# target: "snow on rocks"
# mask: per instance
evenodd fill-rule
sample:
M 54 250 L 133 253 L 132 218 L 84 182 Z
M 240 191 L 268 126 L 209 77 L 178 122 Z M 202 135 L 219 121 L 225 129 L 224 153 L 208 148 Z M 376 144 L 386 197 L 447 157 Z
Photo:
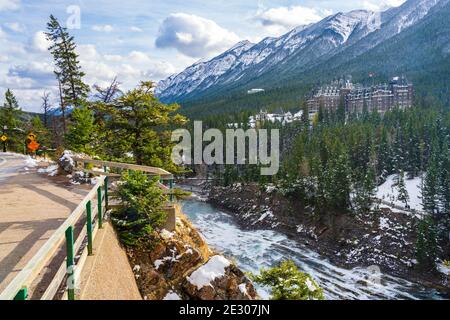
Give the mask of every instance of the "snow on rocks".
M 180 296 L 175 292 L 171 290 L 170 290 L 163 299 L 164 300 L 182 300 Z
M 238 286 L 240 291 L 245 295 L 249 294 L 247 293 L 246 284 L 246 283 L 243 283 Z
M 172 263 L 178 262 L 181 256 L 176 256 L 177 250 L 175 246 L 174 248 L 170 249 L 171 255 L 172 256 L 167 256 L 160 259 L 155 260 L 154 265 L 157 271 L 164 263 L 165 263 L 169 261 Z
M 231 264 L 229 260 L 219 255 L 211 257 L 209 261 L 204 265 L 199 268 L 195 271 L 189 276 L 187 278 L 188 281 L 199 289 L 205 286 L 211 286 L 211 282 L 218 278 L 225 276 L 225 269 Z
M 62 170 L 68 173 L 72 173 L 75 168 L 75 162 L 73 159 L 74 156 L 76 156 L 73 152 L 69 150 L 65 150 L 58 160 L 58 163 Z
M 445 263 L 443 262 L 437 264 L 437 270 L 441 273 L 445 275 L 450 279 L 450 265 L 443 264 Z

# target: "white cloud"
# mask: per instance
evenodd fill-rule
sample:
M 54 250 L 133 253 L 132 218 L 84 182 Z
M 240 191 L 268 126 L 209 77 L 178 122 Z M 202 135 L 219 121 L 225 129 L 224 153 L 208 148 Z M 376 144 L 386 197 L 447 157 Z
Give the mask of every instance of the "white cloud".
M 16 79 L 20 79 L 26 83 L 28 88 L 40 88 L 51 85 L 54 85 L 55 79 L 53 72 L 53 65 L 47 62 L 32 61 L 25 64 L 12 66 L 9 70 L 7 77 L 12 81 L 16 81 Z
M 133 27 L 130 27 L 130 31 L 135 32 L 142 32 L 144 31 L 140 28 L 135 26 L 131 26 Z
M 363 8 L 374 11 L 382 11 L 387 9 L 391 7 L 397 7 L 403 4 L 406 0 L 379 0 L 375 1 L 371 0 L 365 0 L 367 1 L 363 1 L 362 6 Z
M 227 49 L 239 41 L 240 39 L 236 34 L 221 27 L 213 21 L 199 16 L 182 13 L 176 13 L 169 16 L 162 22 L 158 34 L 155 45 L 160 48 L 174 48 L 186 55 L 192 57 L 202 57 L 211 56 Z
M 333 13 L 332 11 L 323 9 L 303 7 L 304 6 L 291 6 L 289 7 L 279 7 L 266 9 L 261 7 L 257 12 L 255 18 L 257 20 L 263 25 L 268 33 L 273 36 L 277 36 L 289 31 L 294 28 L 301 25 L 305 25 L 316 22 Z
M 35 33 L 32 40 L 32 45 L 34 49 L 40 52 L 47 52 L 48 48 L 50 47 L 52 43 L 47 39 L 45 34 L 44 31 L 39 31 Z
M 156 81 L 164 78 L 172 74 L 176 71 L 172 64 L 154 59 L 144 52 L 140 51 L 132 51 L 125 55 L 104 55 L 98 52 L 94 45 L 89 44 L 87 45 L 78 45 L 77 52 L 80 56 L 80 62 L 86 75 L 85 81 L 91 85 L 96 84 L 101 86 L 105 86 L 109 84 L 112 79 L 117 76 L 118 80 L 123 84 L 123 89 L 130 89 L 138 84 L 141 80 L 151 80 Z
M 19 9 L 20 5 L 20 0 L 0 0 L 0 11 L 15 10 Z
M 12 31 L 21 33 L 25 31 L 25 26 L 23 24 L 16 22 L 10 22 L 8 23 L 4 23 L 4 26 L 10 30 Z
M 6 38 L 6 34 L 2 29 L 0 26 L 0 39 L 5 38 Z
M 93 25 L 91 29 L 94 31 L 99 32 L 104 32 L 108 33 L 114 31 L 114 27 L 110 25 L 106 24 L 107 25 Z

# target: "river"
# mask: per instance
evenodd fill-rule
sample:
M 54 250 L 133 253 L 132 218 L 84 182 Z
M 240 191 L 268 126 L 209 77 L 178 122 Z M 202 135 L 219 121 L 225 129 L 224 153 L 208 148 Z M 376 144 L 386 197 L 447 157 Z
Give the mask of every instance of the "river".
M 288 239 L 284 234 L 271 230 L 255 230 L 250 231 L 241 229 L 234 221 L 231 215 L 197 199 L 191 199 L 183 202 L 183 211 L 206 239 L 207 243 L 216 250 L 235 260 L 236 264 L 244 271 L 257 272 L 262 267 L 272 267 L 280 260 L 288 258 L 293 260 L 304 271 L 310 274 L 324 290 L 325 295 L 327 299 L 443 299 L 436 290 L 423 287 L 405 280 L 387 275 L 378 273 L 376 269 L 356 268 L 349 270 L 338 267 L 329 262 L 326 258 L 292 240 Z M 268 299 L 269 295 L 265 288 L 257 287 L 260 296 Z

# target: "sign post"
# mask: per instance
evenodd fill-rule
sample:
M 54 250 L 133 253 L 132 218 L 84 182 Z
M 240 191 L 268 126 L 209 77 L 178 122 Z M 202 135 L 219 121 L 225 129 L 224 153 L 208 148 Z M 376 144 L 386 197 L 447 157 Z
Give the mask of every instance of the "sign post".
M 40 144 L 36 141 L 37 135 L 31 132 L 31 133 L 28 134 L 27 137 L 28 144 L 27 145 L 28 150 L 32 153 L 35 153 L 40 146 Z
M 0 139 L 3 144 L 3 152 L 6 152 L 6 143 L 8 139 L 7 135 L 5 134 L 4 134 L 0 136 Z

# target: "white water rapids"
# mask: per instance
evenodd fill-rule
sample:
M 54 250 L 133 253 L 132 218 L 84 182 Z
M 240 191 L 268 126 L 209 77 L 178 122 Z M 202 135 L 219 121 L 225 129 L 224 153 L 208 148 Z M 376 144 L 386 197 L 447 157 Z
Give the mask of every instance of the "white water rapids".
M 183 202 L 183 211 L 206 239 L 207 243 L 216 250 L 235 260 L 238 266 L 245 271 L 257 272 L 262 267 L 269 267 L 273 266 L 282 259 L 292 259 L 303 270 L 310 274 L 324 290 L 327 299 L 440 299 L 438 292 L 404 280 L 380 273 L 374 276 L 373 269 L 361 268 L 356 268 L 349 270 L 338 267 L 330 263 L 326 258 L 290 239 L 281 233 L 271 230 L 243 230 L 237 225 L 229 214 L 218 209 L 207 203 L 193 199 Z M 258 293 L 264 298 L 270 297 L 264 288 L 258 287 Z

